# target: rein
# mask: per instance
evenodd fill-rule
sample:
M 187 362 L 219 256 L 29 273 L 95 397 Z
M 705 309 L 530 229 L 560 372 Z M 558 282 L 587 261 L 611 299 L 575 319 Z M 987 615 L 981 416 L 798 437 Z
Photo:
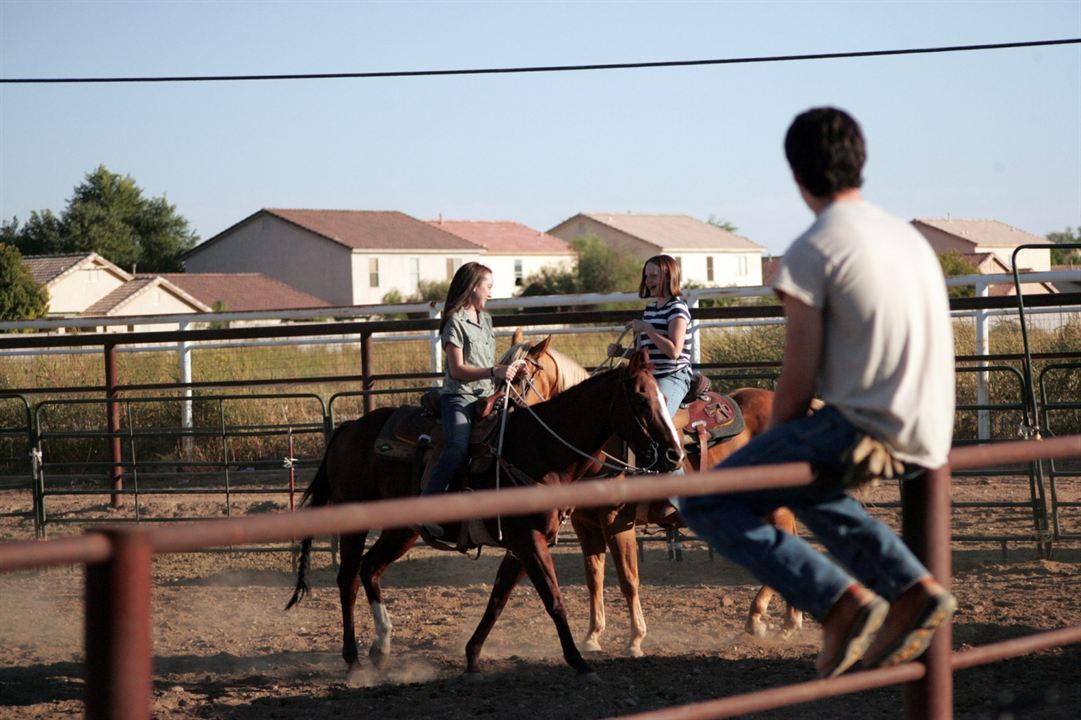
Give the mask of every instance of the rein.
M 531 406 L 523 405 L 524 409 L 529 412 L 540 425 L 553 437 L 573 452 L 584 458 L 597 462 L 595 457 L 582 451 L 571 444 L 550 427 L 533 411 Z M 659 474 L 655 471 L 640 468 L 608 456 L 612 460 L 619 463 L 622 467 L 611 465 L 604 461 L 600 461 L 601 466 L 607 469 L 623 472 L 630 471 L 640 474 Z M 615 398 L 611 403 L 609 410 L 610 417 Z M 522 398 L 515 389 L 511 388 L 515 395 Z M 646 427 L 638 420 L 644 430 Z M 497 490 L 498 488 L 498 473 L 497 475 Z M 500 450 L 502 440 L 501 436 L 500 441 Z M 624 396 L 627 390 L 624 388 Z
M 616 356 L 608 356 L 599 364 L 598 364 L 590 374 L 591 377 L 605 370 L 615 367 L 616 360 Z M 629 324 L 623 328 L 623 330 L 617 338 L 614 344 L 620 345 L 623 339 L 630 330 L 631 328 Z

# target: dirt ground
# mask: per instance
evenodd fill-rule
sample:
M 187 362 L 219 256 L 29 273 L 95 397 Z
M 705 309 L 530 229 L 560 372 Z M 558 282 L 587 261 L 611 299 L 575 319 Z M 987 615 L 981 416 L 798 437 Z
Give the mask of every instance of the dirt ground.
M 393 661 L 383 672 L 371 667 L 357 683 L 347 683 L 340 654 L 340 620 L 334 573 L 325 549 L 315 555 L 314 592 L 298 609 L 283 611 L 295 581 L 288 553 L 206 553 L 158 557 L 155 564 L 153 713 L 155 718 L 507 718 L 584 719 L 625 715 L 813 679 L 820 628 L 812 621 L 792 640 L 750 638 L 742 632 L 744 614 L 756 587 L 743 571 L 709 554 L 700 542 L 687 543 L 681 563 L 667 560 L 664 542 L 648 542 L 642 569 L 644 609 L 649 626 L 644 659 L 624 656 L 628 617 L 610 567 L 606 596 L 608 616 L 605 651 L 592 658 L 601 682 L 585 682 L 563 663 L 553 627 L 531 586 L 518 589 L 484 648 L 484 674 L 478 682 L 463 679 L 464 646 L 484 608 L 500 554 L 488 547 L 477 560 L 419 547 L 390 569 L 384 579 L 394 631 Z M 0 575 L 0 720 L 66 717 L 82 714 L 82 569 L 63 567 Z M 1052 560 L 1038 559 L 1031 542 L 955 542 L 955 592 L 961 605 L 954 624 L 954 646 L 960 649 L 1081 623 L 1081 551 L 1078 544 L 1057 546 Z M 1076 718 L 1081 716 L 1081 645 L 966 670 L 955 675 L 955 718 Z M 811 703 L 755 717 L 865 720 L 903 717 L 901 689 L 888 688 Z M 576 636 L 581 637 L 587 625 L 587 596 L 576 541 L 569 529 L 553 551 Z M 1024 509 L 955 508 L 955 535 L 1024 533 L 1032 522 Z M 1026 479 L 955 479 L 954 501 L 1026 499 Z M 220 514 L 221 498 L 185 495 L 182 501 L 153 498 L 143 510 L 149 514 Z M 101 498 L 51 498 L 51 516 L 58 518 L 110 517 Z M 895 488 L 881 487 L 865 498 L 877 514 L 895 523 Z M 28 518 L 0 518 L 0 539 L 30 539 L 34 531 Z M 24 491 L 0 491 L 0 513 L 26 508 L 30 499 Z M 358 605 L 358 636 L 363 649 L 371 640 L 371 618 L 362 597 Z M 237 512 L 270 510 L 282 503 L 262 496 Z M 50 534 L 76 531 L 72 526 L 54 526 Z

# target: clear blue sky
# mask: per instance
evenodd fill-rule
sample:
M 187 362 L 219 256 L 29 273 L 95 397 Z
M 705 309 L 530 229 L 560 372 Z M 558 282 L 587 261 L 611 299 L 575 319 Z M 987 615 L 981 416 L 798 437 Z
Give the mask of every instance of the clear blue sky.
M 98 164 L 133 177 L 149 196 L 166 195 L 204 240 L 263 207 L 399 210 L 423 219 L 510 219 L 545 231 L 576 212 L 666 212 L 727 219 L 751 239 L 780 254 L 811 218 L 792 185 L 780 144 L 792 116 L 813 105 L 833 104 L 851 111 L 863 124 L 869 147 L 865 195 L 903 217 L 995 218 L 1040 235 L 1081 224 L 1081 45 L 1044 48 L 809 62 L 500 76 L 114 85 L 0 85 L 0 218 L 26 220 L 32 210 L 62 210 L 74 187 Z M 354 72 L 683 60 L 1081 38 L 1081 2 L 701 2 L 697 3 L 295 2 L 67 2 L 0 0 L 0 77 L 41 77 Z

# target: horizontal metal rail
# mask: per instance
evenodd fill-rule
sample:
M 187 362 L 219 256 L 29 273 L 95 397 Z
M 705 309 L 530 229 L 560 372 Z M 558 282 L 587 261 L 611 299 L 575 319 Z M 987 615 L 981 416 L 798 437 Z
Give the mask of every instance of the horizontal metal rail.
M 86 717 L 124 720 L 149 717 L 152 654 L 150 620 L 152 560 L 155 553 L 195 551 L 217 546 L 286 540 L 290 538 L 497 515 L 543 511 L 555 507 L 585 507 L 642 501 L 662 497 L 797 486 L 812 481 L 810 469 L 804 462 L 783 465 L 736 468 L 682 476 L 651 476 L 550 487 L 538 486 L 433 497 L 410 498 L 318 508 L 282 515 L 201 522 L 149 530 L 112 529 L 76 538 L 0 544 L 0 572 L 72 562 L 86 563 Z M 951 688 L 955 658 L 950 655 L 948 626 L 939 632 L 923 662 L 717 700 L 722 712 L 706 716 L 697 708 L 672 708 L 657 717 L 722 717 L 895 683 L 909 683 L 910 696 L 917 699 L 909 714 L 934 712 L 934 718 L 952 715 Z M 905 536 L 920 526 L 916 552 L 929 554 L 928 567 L 948 582 L 948 531 L 948 474 L 935 470 L 939 483 L 920 481 L 909 497 L 918 504 L 906 507 Z M 995 463 L 1027 461 L 1043 457 L 1081 457 L 1080 435 L 1039 441 L 1027 441 L 956 449 L 949 459 L 959 468 Z M 1029 639 L 1028 643 L 986 650 L 987 657 L 1005 657 L 1041 646 L 1051 646 L 1081 640 L 1071 629 L 1052 638 Z

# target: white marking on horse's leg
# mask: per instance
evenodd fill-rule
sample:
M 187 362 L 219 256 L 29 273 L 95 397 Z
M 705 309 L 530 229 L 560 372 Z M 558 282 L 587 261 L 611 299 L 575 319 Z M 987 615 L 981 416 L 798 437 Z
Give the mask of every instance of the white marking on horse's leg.
M 379 602 L 372 602 L 370 606 L 372 614 L 375 637 L 370 649 L 370 654 L 384 658 L 390 656 L 393 625 L 390 620 L 389 615 L 384 605 Z
M 643 657 L 642 643 L 647 633 L 646 623 L 640 601 L 639 595 L 636 591 L 632 599 L 628 597 L 628 602 L 630 606 L 631 634 L 630 640 L 628 646 L 628 654 L 632 657 Z

